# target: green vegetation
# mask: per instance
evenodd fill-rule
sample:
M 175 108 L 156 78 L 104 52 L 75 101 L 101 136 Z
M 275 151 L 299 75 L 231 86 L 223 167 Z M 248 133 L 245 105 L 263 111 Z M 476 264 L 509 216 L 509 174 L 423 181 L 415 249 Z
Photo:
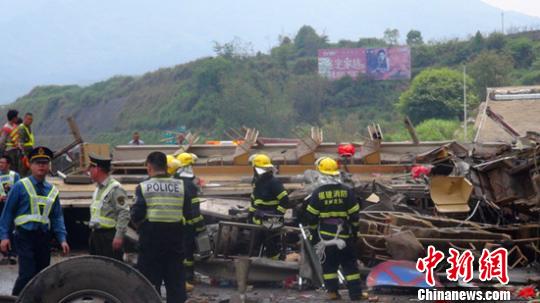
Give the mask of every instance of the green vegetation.
M 412 52 L 413 81 L 375 81 L 364 76 L 354 79 L 347 77 L 332 82 L 317 75 L 317 50 L 321 48 L 354 47 L 381 47 L 398 44 L 400 33 L 394 29 L 387 29 L 381 38 L 361 38 L 356 41 L 344 40 L 334 43 L 308 26 L 303 26 L 294 37 L 280 37 L 279 42 L 268 54 L 253 53 L 249 44 L 237 39 L 223 44 L 215 43 L 216 56 L 156 71 L 137 77 L 118 76 L 86 87 L 72 86 L 50 86 L 38 87 L 9 106 L 34 113 L 36 134 L 69 134 L 64 117 L 75 116 L 86 140 L 116 144 L 128 142 L 132 131 L 138 130 L 147 143 L 159 143 L 162 132 L 184 126 L 193 131 L 199 131 L 204 138 L 223 138 L 226 129 L 246 126 L 258 128 L 263 136 L 292 136 L 295 129 L 307 129 L 311 124 L 324 127 L 326 140 L 361 140 L 369 123 L 376 122 L 380 123 L 388 139 L 397 140 L 408 139 L 402 123 L 404 113 L 417 125 L 421 140 L 461 139 L 460 120 L 463 115 L 462 101 L 463 65 L 467 66 L 468 98 L 471 112 L 484 97 L 486 87 L 507 85 L 540 84 L 540 42 L 520 34 L 508 36 L 496 33 L 485 36 L 478 32 L 468 39 L 431 42 L 424 42 L 421 32 L 412 29 L 405 37 Z M 41 142 L 53 145 L 57 142 Z

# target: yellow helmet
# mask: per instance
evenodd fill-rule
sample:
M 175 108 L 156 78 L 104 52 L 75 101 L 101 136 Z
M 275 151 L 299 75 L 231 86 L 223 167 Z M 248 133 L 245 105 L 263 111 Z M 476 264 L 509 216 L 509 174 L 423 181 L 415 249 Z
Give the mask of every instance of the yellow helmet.
M 180 161 L 178 161 L 175 157 L 171 155 L 167 155 L 167 172 L 169 175 L 173 175 L 180 166 Z
M 331 175 L 339 175 L 338 163 L 333 159 L 329 157 L 324 157 L 319 159 L 315 162 L 318 171 L 324 174 Z
M 250 160 L 252 166 L 258 168 L 272 168 L 273 166 L 271 162 L 271 160 L 269 156 L 264 154 L 255 154 L 251 156 L 250 155 L 249 162 Z
M 179 167 L 185 167 L 183 166 L 193 165 L 198 159 L 198 158 L 195 154 L 191 153 L 184 152 L 178 155 L 177 154 L 176 160 L 179 161 Z

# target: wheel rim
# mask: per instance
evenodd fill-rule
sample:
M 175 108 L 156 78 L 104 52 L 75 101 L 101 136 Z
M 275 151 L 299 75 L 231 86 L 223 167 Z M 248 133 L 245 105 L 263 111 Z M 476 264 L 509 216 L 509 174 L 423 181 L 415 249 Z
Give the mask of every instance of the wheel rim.
M 60 300 L 59 303 L 123 303 L 119 299 L 109 293 L 98 290 L 92 289 L 84 289 L 86 290 L 81 290 L 71 294 Z

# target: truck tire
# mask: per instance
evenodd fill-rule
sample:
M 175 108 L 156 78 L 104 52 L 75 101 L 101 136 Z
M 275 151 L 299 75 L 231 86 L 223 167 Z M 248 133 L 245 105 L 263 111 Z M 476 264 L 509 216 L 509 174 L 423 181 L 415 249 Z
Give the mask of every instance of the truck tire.
M 0 303 L 15 303 L 17 299 L 17 297 L 12 296 L 8 296 L 0 295 Z
M 113 259 L 99 256 L 83 256 L 69 259 L 48 267 L 33 278 L 22 291 L 16 302 L 24 303 L 28 302 L 43 303 L 76 303 L 80 302 L 123 303 L 162 303 L 161 298 L 149 281 L 138 271 L 124 263 Z

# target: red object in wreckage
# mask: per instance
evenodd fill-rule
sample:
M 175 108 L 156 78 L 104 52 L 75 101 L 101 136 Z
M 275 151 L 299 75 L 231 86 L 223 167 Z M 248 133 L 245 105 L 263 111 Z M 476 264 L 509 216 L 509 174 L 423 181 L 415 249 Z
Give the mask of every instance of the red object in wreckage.
M 339 156 L 344 157 L 350 157 L 354 155 L 355 153 L 355 148 L 353 144 L 340 144 L 338 147 L 338 152 Z
M 429 167 L 424 166 L 420 165 L 415 165 L 417 166 L 412 167 L 411 171 L 411 175 L 415 180 L 423 175 L 429 175 L 431 168 Z

